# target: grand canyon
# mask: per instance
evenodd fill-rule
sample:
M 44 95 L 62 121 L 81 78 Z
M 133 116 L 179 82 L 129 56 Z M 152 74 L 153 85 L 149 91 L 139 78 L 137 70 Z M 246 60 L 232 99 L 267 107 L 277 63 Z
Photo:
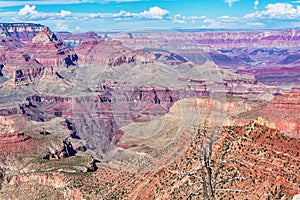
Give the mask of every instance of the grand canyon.
M 89 32 L 85 33 L 53 32 L 49 27 L 31 23 L 0 23 L 0 62 L 0 199 L 163 199 L 298 199 L 300 191 L 300 29 L 267 30 L 206 30 L 202 29 L 154 30 L 140 30 L 120 32 Z

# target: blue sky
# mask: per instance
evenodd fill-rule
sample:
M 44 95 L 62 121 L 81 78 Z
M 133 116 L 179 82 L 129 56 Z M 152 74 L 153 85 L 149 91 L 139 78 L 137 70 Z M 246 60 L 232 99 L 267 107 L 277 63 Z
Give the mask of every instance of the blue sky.
M 0 0 L 0 16 L 1 22 L 27 22 L 38 23 L 49 26 L 52 30 L 57 31 L 85 32 L 91 30 L 97 31 L 116 30 L 125 30 L 151 28 L 164 28 L 168 29 L 175 28 L 237 28 L 250 29 L 277 28 L 291 28 L 300 27 L 300 1 L 294 0 L 64 0 L 33 0 L 29 1 L 21 0 Z

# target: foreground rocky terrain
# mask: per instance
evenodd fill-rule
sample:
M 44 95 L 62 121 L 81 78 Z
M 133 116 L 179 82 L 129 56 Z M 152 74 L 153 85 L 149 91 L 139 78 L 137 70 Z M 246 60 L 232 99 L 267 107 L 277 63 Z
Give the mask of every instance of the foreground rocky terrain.
M 289 199 L 300 193 L 299 155 L 300 139 L 299 118 L 300 100 L 298 59 L 299 33 L 295 30 L 267 32 L 171 32 L 133 32 L 105 35 L 92 32 L 83 34 L 61 33 L 54 34 L 48 27 L 34 24 L 0 24 L 2 39 L 0 53 L 0 199 L 213 199 Z

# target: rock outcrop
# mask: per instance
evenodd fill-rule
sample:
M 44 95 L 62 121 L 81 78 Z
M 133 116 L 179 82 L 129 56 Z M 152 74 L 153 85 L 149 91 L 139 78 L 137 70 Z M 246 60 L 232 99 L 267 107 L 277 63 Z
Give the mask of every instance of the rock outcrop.
M 31 44 L 39 44 L 46 45 L 44 44 L 54 43 L 59 46 L 60 44 L 61 46 L 61 43 L 56 36 L 48 27 L 43 27 L 45 28 L 42 28 L 38 34 L 31 40 Z
M 76 152 L 73 148 L 72 143 L 67 139 L 65 140 L 64 140 L 62 145 L 60 147 L 54 148 L 56 147 L 49 148 L 49 152 L 44 156 L 44 159 L 49 159 L 47 160 L 56 159 L 60 159 L 65 158 L 70 156 L 74 156 L 76 153 Z
M 50 31 L 48 27 L 43 27 L 38 34 L 34 37 L 30 43 L 25 44 L 25 46 L 14 50 L 7 51 L 5 54 L 4 67 L 3 71 L 9 74 L 13 73 L 20 69 L 26 68 L 41 67 L 41 66 L 58 68 L 59 67 L 67 67 L 75 64 L 77 60 L 76 55 L 72 53 L 70 49 L 63 44 L 60 40 L 58 40 L 54 33 Z
M 0 23 L 0 30 L 1 38 L 11 38 L 14 40 L 22 42 L 30 42 L 41 30 L 44 26 L 39 24 L 25 23 Z
M 136 51 L 128 48 L 122 45 L 121 41 L 87 41 L 78 46 L 75 51 L 78 57 L 79 62 L 82 64 L 100 64 L 110 66 L 118 66 L 124 63 L 128 63 L 139 62 L 144 64 L 154 62 L 155 56 L 149 53 L 146 53 L 142 51 Z

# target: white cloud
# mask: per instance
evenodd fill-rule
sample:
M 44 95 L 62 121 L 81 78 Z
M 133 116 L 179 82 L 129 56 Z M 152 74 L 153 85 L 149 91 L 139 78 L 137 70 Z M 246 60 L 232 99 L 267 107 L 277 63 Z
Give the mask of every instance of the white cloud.
M 275 4 L 269 4 L 266 6 L 266 10 L 263 13 L 263 15 L 268 16 L 271 18 L 276 18 L 287 17 L 289 18 L 296 15 L 294 14 L 297 14 L 297 9 L 294 8 L 293 5 L 286 3 L 277 3 Z
M 167 15 L 169 14 L 169 11 L 162 9 L 156 6 L 152 7 L 149 7 L 151 8 L 147 11 L 145 11 L 139 14 L 139 16 L 143 18 L 154 19 L 162 19 Z
M 182 24 L 186 24 L 187 22 L 183 20 L 178 19 L 174 19 L 173 22 L 174 23 Z
M 237 22 L 239 19 L 237 17 L 225 16 L 220 16 L 222 17 L 218 17 L 218 21 L 223 22 L 232 23 L 233 22 Z
M 206 19 L 208 17 L 204 16 L 191 16 L 190 18 L 195 20 L 196 19 Z
M 225 4 L 226 2 L 230 8 L 235 2 L 239 2 L 239 0 L 224 0 Z
M 215 19 L 213 19 L 207 18 L 202 21 L 205 23 L 214 23 L 215 21 Z
M 48 19 L 50 17 L 49 14 L 39 12 L 36 10 L 36 6 L 35 5 L 29 6 L 31 5 L 25 5 L 24 7 L 20 9 L 18 14 L 17 18 L 24 20 L 41 20 Z
M 90 17 L 93 18 L 107 19 L 116 18 L 130 18 L 137 17 L 138 15 L 138 14 L 127 12 L 123 10 L 118 13 L 94 13 L 90 14 Z
M 105 18 L 105 15 L 102 13 L 91 13 L 90 16 L 92 18 Z M 89 18 L 84 19 L 86 20 Z
M 262 18 L 262 13 L 260 12 L 256 12 L 252 13 L 249 13 L 244 16 L 245 19 L 249 20 L 253 19 L 257 19 Z
M 176 16 L 171 16 L 167 19 L 172 19 L 173 23 L 184 24 L 195 24 L 212 23 L 216 21 L 213 19 L 208 18 L 205 16 L 185 16 L 178 14 L 174 15 Z M 192 26 L 191 28 L 193 28 Z
M 63 10 L 62 9 L 60 15 L 63 17 L 68 17 L 72 15 L 73 14 L 69 11 Z
M 137 14 L 136 14 L 122 10 L 121 12 L 120 10 L 120 12 L 116 14 L 112 14 L 111 17 L 116 18 L 123 18 L 121 17 L 127 18 L 131 18 L 135 16 L 137 16 Z M 110 18 L 109 14 L 108 13 L 108 18 Z
M 169 11 L 162 9 L 156 6 L 152 7 L 150 7 L 149 10 L 141 12 L 142 13 L 134 13 L 128 12 L 123 10 L 118 13 L 94 13 L 90 14 L 90 17 L 94 18 L 109 19 L 113 18 L 114 19 L 119 18 L 117 19 L 125 18 L 123 19 L 133 18 L 152 19 L 162 19 L 166 17 L 169 13 Z
M 25 17 L 31 15 L 36 15 L 40 14 L 36 11 L 36 7 L 35 5 L 31 6 L 29 5 L 25 5 L 24 7 L 20 9 L 19 14 L 19 16 L 21 16 Z
M 72 17 L 72 13 L 69 11 L 63 10 L 62 9 L 60 13 L 48 13 L 38 12 L 35 5 L 29 6 L 31 5 L 25 5 L 23 8 L 22 7 L 18 13 L 18 14 L 17 18 L 23 20 L 36 20 L 55 19 L 64 19 Z
M 125 10 L 115 13 L 96 13 L 92 14 L 83 12 L 75 14 L 67 10 L 62 10 L 59 12 L 43 12 L 39 11 L 39 4 L 35 5 L 26 5 L 17 12 L 0 12 L 0 18 L 4 21 L 13 21 L 18 22 L 23 21 L 27 21 L 39 23 L 49 26 L 54 30 L 58 31 L 69 30 L 67 31 L 82 32 L 92 29 L 97 30 L 105 28 L 110 29 L 115 29 L 116 27 L 122 29 L 128 29 L 140 27 L 167 27 L 196 28 L 258 28 L 295 27 L 294 23 L 300 21 L 300 5 L 284 3 L 268 4 L 264 10 L 256 10 L 243 17 L 223 16 L 213 18 L 209 18 L 205 16 L 184 16 L 179 14 L 175 15 L 170 15 L 169 11 L 157 6 L 151 7 L 145 11 L 137 12 L 129 12 Z M 259 0 L 251 0 L 252 4 L 254 8 L 259 5 Z M 227 0 L 228 6 L 239 1 L 237 0 Z M 139 0 L 143 2 L 147 0 Z M 123 23 L 125 19 L 127 23 Z M 74 2 L 76 0 L 69 0 Z M 118 0 L 111 0 L 116 2 Z M 0 8 L 1 6 L 1 0 L 0 1 Z M 105 0 L 98 1 L 104 2 Z M 34 2 L 42 1 L 38 0 Z
M 257 9 L 257 7 L 259 4 L 259 0 L 255 0 L 254 3 L 254 9 Z
M 220 19 L 229 19 L 231 17 L 226 15 L 225 16 L 217 17 Z
M 296 19 L 300 17 L 300 6 L 295 7 L 291 4 L 287 3 L 276 3 L 274 4 L 268 4 L 263 11 L 259 11 L 245 15 L 244 18 L 249 19 Z
M 188 23 L 185 21 L 186 17 L 184 16 L 180 16 L 182 15 L 178 14 L 174 16 L 173 23 L 184 24 Z

